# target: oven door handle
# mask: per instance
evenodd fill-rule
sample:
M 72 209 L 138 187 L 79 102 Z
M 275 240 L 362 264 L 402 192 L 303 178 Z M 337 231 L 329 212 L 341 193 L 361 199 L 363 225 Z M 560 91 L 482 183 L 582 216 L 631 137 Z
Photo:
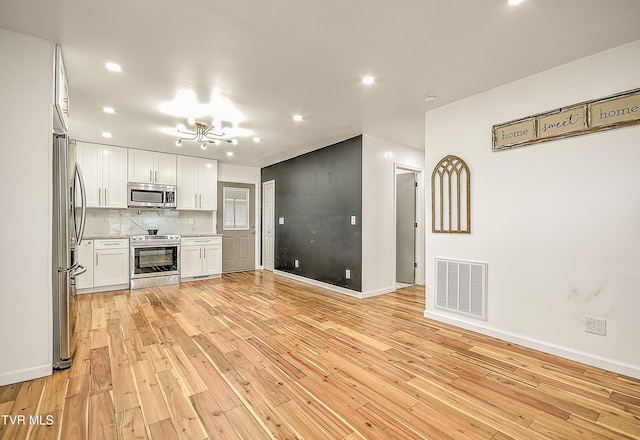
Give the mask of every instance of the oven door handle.
M 131 250 L 138 248 L 162 247 L 179 247 L 180 245 L 181 244 L 175 242 L 171 242 L 155 241 L 157 242 L 141 243 L 132 243 L 130 244 Z

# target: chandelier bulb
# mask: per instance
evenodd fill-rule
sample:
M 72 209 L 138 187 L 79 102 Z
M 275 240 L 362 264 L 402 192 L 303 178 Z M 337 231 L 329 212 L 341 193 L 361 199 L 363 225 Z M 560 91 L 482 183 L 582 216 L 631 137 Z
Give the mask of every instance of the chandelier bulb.
M 194 118 L 188 118 L 187 122 L 189 123 L 187 124 L 194 125 L 196 121 L 195 120 Z
M 181 147 L 182 145 L 182 144 L 181 140 L 177 140 L 175 143 L 175 144 L 177 147 Z
M 215 145 L 220 145 L 221 141 L 219 139 L 215 139 L 217 140 L 214 140 Z
M 233 140 L 232 138 L 232 143 L 233 145 L 237 145 L 238 144 L 238 140 L 234 138 Z
M 202 143 L 201 145 L 201 149 L 204 150 L 206 150 L 207 146 L 206 143 Z

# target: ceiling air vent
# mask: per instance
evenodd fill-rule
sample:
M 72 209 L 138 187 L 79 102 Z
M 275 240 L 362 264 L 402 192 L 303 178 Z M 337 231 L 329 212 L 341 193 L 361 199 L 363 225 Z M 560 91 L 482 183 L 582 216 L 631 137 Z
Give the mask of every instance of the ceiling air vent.
M 436 297 L 435 307 L 437 308 L 462 314 L 476 318 L 486 320 L 487 265 L 486 263 L 471 262 L 436 258 L 436 281 L 435 285 Z

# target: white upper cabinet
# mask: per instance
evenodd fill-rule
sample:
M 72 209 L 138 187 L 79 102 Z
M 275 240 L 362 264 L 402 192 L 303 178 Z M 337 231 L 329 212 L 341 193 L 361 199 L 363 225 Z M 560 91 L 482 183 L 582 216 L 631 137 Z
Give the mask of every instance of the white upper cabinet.
M 176 155 L 164 153 L 154 153 L 154 174 L 155 182 L 158 183 L 175 185 L 177 182 L 177 164 Z
M 176 163 L 176 155 L 143 150 L 129 149 L 128 158 L 128 178 L 129 182 L 166 184 L 171 185 L 175 185 L 177 172 Z
M 198 177 L 197 173 L 198 165 L 198 159 L 196 158 L 182 156 L 178 156 L 177 161 L 177 175 L 178 179 L 177 192 L 177 209 L 185 209 L 194 210 L 198 209 Z
M 85 184 L 87 207 L 127 208 L 127 148 L 77 142 L 76 147 L 77 161 L 83 174 Z
M 69 103 L 68 82 L 62 56 L 62 51 L 60 46 L 56 46 L 55 52 L 54 105 L 54 112 L 53 125 L 56 132 L 67 132 L 69 128 Z
M 200 194 L 200 205 L 199 209 L 204 210 L 217 210 L 217 161 L 207 160 L 200 159 L 198 165 L 198 186 Z
M 212 211 L 216 210 L 217 198 L 217 160 L 202 159 L 184 156 L 177 156 L 177 209 Z

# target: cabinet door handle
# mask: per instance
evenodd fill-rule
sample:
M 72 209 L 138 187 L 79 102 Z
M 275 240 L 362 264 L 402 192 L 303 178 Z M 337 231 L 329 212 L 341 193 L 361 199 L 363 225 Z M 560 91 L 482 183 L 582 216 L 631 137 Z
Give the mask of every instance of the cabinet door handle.
M 202 259 L 202 248 L 200 248 L 199 251 L 199 258 Z
M 99 265 L 99 254 L 100 253 L 96 252 L 96 260 L 95 264 L 96 266 Z
M 194 194 L 195 200 L 195 208 L 199 207 L 198 206 L 198 197 L 197 193 Z
M 206 248 L 204 248 L 204 259 L 206 259 Z
M 107 188 L 104 188 L 104 206 L 107 206 Z
M 202 208 L 202 195 L 200 192 L 199 197 L 199 204 L 200 206 L 198 207 Z
M 157 184 L 158 179 L 157 181 L 157 170 L 154 172 L 155 174 L 154 180 Z

